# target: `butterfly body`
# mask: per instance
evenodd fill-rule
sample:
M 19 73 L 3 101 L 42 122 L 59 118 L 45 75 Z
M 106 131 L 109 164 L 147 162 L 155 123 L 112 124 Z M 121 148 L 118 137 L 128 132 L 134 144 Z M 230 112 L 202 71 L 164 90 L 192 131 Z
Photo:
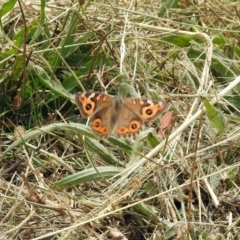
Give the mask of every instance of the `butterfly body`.
M 89 92 L 83 93 L 77 93 L 75 96 L 75 100 L 79 108 L 82 115 L 86 118 L 91 117 L 91 126 L 92 130 L 102 136 L 106 137 L 113 132 L 120 136 L 129 135 L 137 133 L 141 128 L 144 122 L 148 122 L 154 119 L 166 109 L 166 104 L 156 101 L 146 99 L 136 98 L 122 98 L 119 96 L 114 97 L 110 95 L 101 93 Z

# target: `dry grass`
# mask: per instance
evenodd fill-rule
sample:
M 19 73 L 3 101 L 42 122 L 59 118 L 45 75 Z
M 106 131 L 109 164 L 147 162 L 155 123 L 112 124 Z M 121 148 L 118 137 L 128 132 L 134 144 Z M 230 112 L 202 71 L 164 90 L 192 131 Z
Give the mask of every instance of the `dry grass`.
M 0 88 L 1 131 L 0 186 L 1 192 L 0 239 L 171 239 L 239 239 L 239 136 L 240 82 L 239 65 L 239 12 L 240 6 L 238 2 L 207 1 L 197 4 L 192 1 L 175 1 L 175 5 L 171 6 L 171 1 L 85 1 L 82 5 L 80 0 L 73 3 L 69 1 L 42 1 L 42 10 L 39 2 L 18 1 L 13 7 L 10 2 L 2 6 L 1 16 Z M 107 139 L 98 139 L 79 119 L 79 113 L 74 103 L 73 93 L 87 90 L 116 94 L 122 86 L 130 86 L 130 94 L 140 94 L 145 97 L 169 101 L 171 106 L 169 112 L 174 114 L 164 139 L 157 136 L 156 131 L 159 121 L 133 138 L 123 139 L 112 136 Z

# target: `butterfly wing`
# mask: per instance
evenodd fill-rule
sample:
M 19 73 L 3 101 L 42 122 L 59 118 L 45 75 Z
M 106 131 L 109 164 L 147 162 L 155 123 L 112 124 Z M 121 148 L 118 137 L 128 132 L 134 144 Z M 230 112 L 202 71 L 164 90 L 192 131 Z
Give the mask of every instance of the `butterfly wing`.
M 145 122 L 149 122 L 153 120 L 159 116 L 161 114 L 167 110 L 168 106 L 168 104 L 158 101 L 146 99 L 129 98 L 124 102 L 124 106 L 137 115 Z
M 105 108 L 107 108 L 111 106 L 111 104 L 113 97 L 109 95 L 100 93 L 88 92 L 84 92 L 86 93 L 76 93 L 75 97 L 75 101 L 82 115 L 86 118 L 91 117 L 97 112 Z
M 82 115 L 86 118 L 91 117 L 91 126 L 94 132 L 106 137 L 107 136 L 112 132 L 113 127 L 110 121 L 110 117 L 112 106 L 112 105 L 114 98 L 111 96 L 106 94 L 90 92 L 85 92 L 87 93 L 77 93 L 75 96 L 75 101 L 77 104 Z
M 124 100 L 123 101 L 123 105 L 122 109 L 119 114 L 119 119 L 115 127 L 115 133 L 119 135 L 134 134 L 138 132 L 141 128 L 143 124 L 143 122 L 149 122 L 155 119 L 157 116 L 165 111 L 168 105 L 161 102 L 146 99 L 128 98 Z

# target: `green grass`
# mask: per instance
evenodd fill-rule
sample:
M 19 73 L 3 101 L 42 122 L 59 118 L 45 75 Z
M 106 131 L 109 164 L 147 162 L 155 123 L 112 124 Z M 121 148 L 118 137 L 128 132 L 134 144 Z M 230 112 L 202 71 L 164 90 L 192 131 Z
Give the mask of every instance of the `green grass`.
M 77 2 L 43 1 L 39 4 L 9 1 L 0 5 L 0 101 L 0 147 L 0 184 L 1 188 L 0 209 L 0 238 L 13 239 L 64 239 L 115 239 L 124 235 L 128 239 L 228 239 L 239 239 L 239 159 L 240 74 L 239 65 L 240 54 L 239 41 L 239 18 L 237 1 L 207 1 L 196 6 L 190 1 L 134 1 L 87 1 L 82 5 Z M 123 86 L 128 87 L 129 95 L 168 101 L 173 117 L 164 138 L 159 137 L 157 132 L 161 119 L 157 119 L 134 137 L 120 138 L 113 135 L 106 139 L 101 139 L 90 130 L 74 102 L 74 93 L 86 91 L 106 92 L 117 96 Z

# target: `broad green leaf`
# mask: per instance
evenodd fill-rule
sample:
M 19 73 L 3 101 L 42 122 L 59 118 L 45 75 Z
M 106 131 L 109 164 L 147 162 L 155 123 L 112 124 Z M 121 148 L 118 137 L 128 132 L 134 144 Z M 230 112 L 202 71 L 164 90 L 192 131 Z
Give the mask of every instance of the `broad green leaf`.
M 239 60 L 240 56 L 240 47 L 236 45 L 234 47 L 234 53 L 238 58 Z
M 155 214 L 154 214 L 152 210 L 148 208 L 146 204 L 145 203 L 141 203 L 133 207 L 136 212 L 140 213 L 140 214 L 148 217 L 148 218 L 153 220 L 154 221 L 160 222 L 158 221 L 160 220 L 159 217 Z
M 161 38 L 162 41 L 176 45 L 176 46 L 181 47 L 189 46 L 191 39 L 192 41 L 192 36 L 176 36 L 178 35 L 174 36 L 170 35 L 169 36 L 165 36 Z
M 56 51 L 52 58 L 50 60 L 49 58 L 49 63 L 52 67 L 53 65 L 53 73 L 54 73 L 58 66 L 61 65 L 62 61 L 63 58 L 64 60 L 67 56 L 71 55 L 72 51 L 70 46 L 74 43 L 75 36 L 76 30 L 77 25 L 78 27 L 78 17 L 74 12 L 73 14 L 68 16 L 72 16 L 71 17 L 69 25 L 65 25 L 67 33 L 65 37 L 59 42 L 57 47 L 62 47 L 59 49 L 54 50 Z
M 23 70 L 24 70 L 25 66 L 25 57 L 24 59 L 23 55 L 18 55 L 16 58 L 14 69 L 13 73 L 12 74 L 13 81 L 14 79 L 15 81 L 19 79 L 20 75 L 21 75 Z
M 217 36 L 213 38 L 213 43 L 219 45 L 221 48 L 221 46 L 225 46 L 225 44 L 227 44 L 231 41 L 227 38 L 223 38 L 222 36 Z
M 225 99 L 238 109 L 240 109 L 240 97 L 239 90 L 238 88 L 240 87 L 236 87 L 236 89 L 234 89 L 226 96 L 223 98 Z
M 63 81 L 62 85 L 66 87 L 65 88 L 69 90 L 69 91 L 78 86 L 79 86 L 79 84 L 76 80 L 76 77 L 74 76 L 80 77 L 84 75 L 88 75 L 93 69 L 96 69 L 104 63 L 105 63 L 106 59 L 106 56 L 102 51 L 95 56 L 88 55 L 91 57 L 87 57 L 87 54 L 86 57 L 81 61 L 80 62 L 80 66 L 83 66 L 78 70 L 76 71 L 74 75 L 71 75 Z M 79 62 L 75 62 L 75 64 L 79 65 Z M 89 81 L 88 78 L 87 81 Z M 82 90 L 84 90 L 83 88 Z
M 89 150 L 90 151 L 91 151 L 95 154 L 96 154 L 104 161 L 112 165 L 124 166 L 124 163 L 115 157 L 112 152 L 107 149 L 104 145 L 99 143 L 99 142 L 92 138 L 85 138 L 85 142 Z
M 163 5 L 162 3 L 162 7 L 159 9 L 158 13 L 158 17 L 163 17 L 170 8 L 176 5 L 177 5 L 177 4 L 179 0 L 167 0 Z
M 154 134 L 151 132 L 150 132 L 147 137 L 148 144 L 152 146 L 150 147 L 155 147 L 161 142 L 159 137 L 156 136 L 156 134 Z
M 106 166 L 108 167 L 97 167 L 97 169 L 99 172 L 99 173 L 93 168 L 88 169 L 78 172 L 77 172 L 62 179 L 54 183 L 57 187 L 62 188 L 67 188 L 73 186 L 77 184 L 83 183 L 88 181 L 92 181 L 101 180 L 102 178 L 103 177 L 107 179 L 113 177 L 118 174 L 124 169 L 116 167 L 112 167 Z
M 219 77 L 219 80 L 223 79 L 226 81 L 230 81 L 238 75 L 240 74 L 240 70 L 233 65 L 230 65 L 224 61 L 225 57 L 224 55 L 219 52 L 220 51 L 215 50 L 214 53 L 212 60 L 211 68 L 213 76 Z M 189 58 L 194 59 L 199 59 L 197 58 L 204 60 L 205 58 L 205 54 L 202 54 L 202 51 L 197 49 L 191 48 L 188 53 Z
M 189 46 L 193 43 L 190 42 L 193 41 L 201 43 L 203 42 L 203 40 L 199 38 L 193 37 L 195 36 L 183 35 L 178 35 L 172 36 L 174 35 L 168 35 L 170 36 L 165 36 L 161 38 L 162 41 L 170 43 L 175 45 L 179 47 L 184 47 Z
M 225 129 L 225 123 L 224 118 L 221 112 L 217 109 L 205 98 L 201 97 L 201 99 L 205 107 L 208 118 L 213 127 L 219 131 L 221 134 Z
M 69 47 L 68 50 L 68 55 L 66 56 L 72 56 L 72 53 L 80 49 L 81 48 L 86 48 L 86 44 L 85 47 L 83 43 L 86 43 L 92 39 L 95 35 L 93 32 L 87 32 L 84 36 L 76 40 L 74 38 L 73 46 Z M 90 45 L 89 47 L 88 45 L 89 50 L 91 49 Z M 87 55 L 84 56 L 87 57 Z M 75 64 L 76 66 L 76 61 Z M 70 44 L 69 42 L 68 44 Z
M 108 138 L 109 139 L 107 140 L 116 146 L 118 146 L 121 150 L 122 151 L 128 154 L 131 154 L 132 150 L 132 146 L 133 144 L 129 141 L 124 138 L 120 138 L 115 136 L 111 136 Z
M 213 58 L 212 61 L 211 68 L 215 76 L 219 76 L 224 77 L 227 79 L 233 79 L 235 77 L 235 73 L 234 73 L 233 69 L 223 62 L 216 58 Z
M 73 99 L 73 95 L 62 86 L 61 83 L 54 80 L 48 78 L 48 77 L 47 75 L 45 79 L 43 76 L 39 75 L 38 77 L 41 82 L 49 89 L 64 97 L 69 99 Z
M 40 128 L 31 130 L 22 135 L 22 138 L 19 139 L 15 141 L 11 144 L 8 147 L 3 153 L 2 156 L 3 156 L 8 153 L 8 152 L 30 140 L 36 138 L 42 134 L 45 134 L 49 132 L 53 132 L 57 130 L 63 130 L 67 131 L 71 130 L 75 132 L 79 132 L 83 134 L 88 136 L 88 135 L 92 136 L 94 135 L 87 130 L 85 125 L 76 123 L 54 123 L 46 126 L 44 126 Z
M 45 8 L 46 2 L 45 0 L 41 0 L 41 10 L 40 19 L 38 23 L 38 27 L 36 29 L 31 41 L 31 43 L 34 43 L 37 38 L 42 34 L 44 28 L 45 18 Z
M 24 134 L 21 139 L 19 139 L 14 142 L 7 148 L 3 154 L 3 155 L 22 144 L 23 144 L 28 141 L 36 138 L 42 134 L 53 132 L 57 130 L 66 131 L 74 131 L 75 134 L 80 133 L 85 136 L 89 136 L 85 138 L 85 142 L 88 148 L 88 150 L 99 156 L 102 160 L 110 164 L 119 166 L 123 166 L 126 164 L 125 163 L 115 157 L 112 152 L 108 150 L 105 146 L 99 143 L 99 142 L 93 139 L 96 137 L 85 125 L 76 123 L 55 123 L 40 128 L 35 130 L 32 130 Z M 90 137 L 92 138 L 87 138 Z
M 12 10 L 14 6 L 17 1 L 18 0 L 10 0 L 6 2 L 5 2 L 2 6 L 0 10 L 0 19 L 6 14 Z

